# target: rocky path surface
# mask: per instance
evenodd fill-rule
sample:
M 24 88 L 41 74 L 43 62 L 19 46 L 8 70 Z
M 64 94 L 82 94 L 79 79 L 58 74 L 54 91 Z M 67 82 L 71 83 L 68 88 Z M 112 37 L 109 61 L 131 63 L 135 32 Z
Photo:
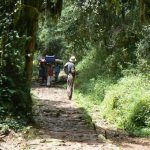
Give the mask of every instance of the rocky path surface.
M 16 150 L 150 150 L 150 139 L 136 138 L 129 137 L 127 134 L 109 127 L 104 121 L 100 120 L 94 120 L 95 125 L 91 123 L 91 125 L 87 124 L 87 122 L 85 118 L 85 114 L 90 118 L 84 108 L 80 108 L 75 102 L 75 100 L 68 100 L 66 94 L 66 89 L 60 86 L 51 87 L 49 88 L 43 86 L 39 86 L 36 82 L 33 86 L 32 91 L 35 100 L 33 108 L 34 110 L 34 118 L 37 126 L 35 131 L 32 136 L 25 139 L 24 137 L 13 132 L 0 144 L 0 150 L 5 150 L 9 149 Z M 93 115 L 92 118 L 98 115 L 96 109 Z
M 106 150 L 112 149 L 116 150 L 120 147 L 116 145 L 111 142 L 106 141 L 103 135 L 96 132 L 96 131 L 93 125 L 88 125 L 85 119 L 84 120 L 84 116 L 86 112 L 83 108 L 79 108 L 74 101 L 75 100 L 68 100 L 66 94 L 66 89 L 59 87 L 53 87 L 49 88 L 45 87 L 37 87 L 37 86 L 32 89 L 33 94 L 36 95 L 39 103 L 35 105 L 35 120 L 37 124 L 39 124 L 40 129 L 39 138 L 29 140 L 28 143 L 30 149 L 43 150 L 99 150 L 108 149 Z M 86 116 L 88 115 L 87 113 Z

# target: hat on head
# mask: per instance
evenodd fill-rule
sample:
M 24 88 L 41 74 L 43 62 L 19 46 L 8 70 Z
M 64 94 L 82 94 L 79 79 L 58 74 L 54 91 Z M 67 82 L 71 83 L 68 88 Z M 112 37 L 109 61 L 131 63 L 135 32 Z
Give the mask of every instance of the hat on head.
M 76 60 L 75 56 L 71 56 L 69 60 L 71 62 L 76 62 Z

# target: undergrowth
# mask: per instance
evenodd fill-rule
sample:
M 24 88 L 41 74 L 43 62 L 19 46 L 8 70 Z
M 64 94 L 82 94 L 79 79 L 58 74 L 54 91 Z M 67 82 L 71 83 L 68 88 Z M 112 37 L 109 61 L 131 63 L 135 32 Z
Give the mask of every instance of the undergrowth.
M 105 96 L 103 102 L 101 103 L 101 107 L 103 111 L 103 116 L 110 120 L 112 122 L 116 124 L 120 127 L 124 129 L 133 134 L 141 136 L 150 136 L 150 92 L 149 94 L 150 87 L 150 83 L 146 76 L 140 75 L 133 75 L 131 76 L 127 76 L 120 79 L 116 84 L 109 86 L 105 92 Z
M 26 120 L 25 116 L 6 116 L 0 115 L 0 135 L 4 135 L 2 134 L 6 135 L 10 133 L 9 132 L 12 130 L 16 132 L 21 132 L 26 128 L 28 124 L 27 123 L 27 118 Z M 0 108 L 0 112 L 3 110 L 1 106 Z
M 86 75 L 84 79 L 79 77 L 76 84 L 78 85 L 76 92 L 76 97 L 78 104 L 86 109 L 89 114 L 93 114 L 95 107 L 99 113 L 99 115 L 106 119 L 111 123 L 116 125 L 116 126 L 125 130 L 131 134 L 138 136 L 150 136 L 150 82 L 147 76 L 145 76 L 142 74 L 136 74 L 130 73 L 132 74 L 125 75 L 119 79 L 117 80 L 111 79 L 113 78 L 99 76 L 95 78 L 90 79 L 87 83 Z

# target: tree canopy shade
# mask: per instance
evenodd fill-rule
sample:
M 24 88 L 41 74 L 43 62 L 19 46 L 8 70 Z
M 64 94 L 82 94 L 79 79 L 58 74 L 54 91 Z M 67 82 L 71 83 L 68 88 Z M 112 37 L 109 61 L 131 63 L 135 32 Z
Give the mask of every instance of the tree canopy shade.
M 62 5 L 62 0 L 55 0 L 57 1 L 49 0 L 5 0 L 0 2 L 0 10 L 1 14 L 0 17 L 1 21 L 0 26 L 0 58 L 1 56 L 0 63 L 1 63 L 0 68 L 1 73 L 0 80 L 0 100 L 1 106 L 3 106 L 6 111 L 6 115 L 11 112 L 18 115 L 22 113 L 29 116 L 31 113 L 32 101 L 30 95 L 30 90 L 32 74 L 33 58 L 34 53 L 36 49 L 35 47 L 36 41 L 36 35 L 38 19 L 40 13 L 46 9 L 46 10 L 50 11 L 51 15 L 54 19 L 59 17 L 61 13 Z
M 39 13 L 45 10 L 45 9 L 51 12 L 52 17 L 56 17 L 60 16 L 61 11 L 62 7 L 62 0 L 53 1 L 45 0 L 37 0 L 39 1 L 33 0 L 23 0 L 19 2 L 21 3 L 18 7 L 15 18 L 15 27 L 19 32 L 20 35 L 23 35 L 24 33 L 31 37 L 31 40 L 28 41 L 26 45 L 26 65 L 25 69 L 27 73 L 29 81 L 30 82 L 31 82 L 32 72 L 32 67 L 33 57 L 32 57 L 35 50 L 36 37 L 37 25 L 38 21 Z M 31 57 L 27 57 L 29 53 Z
M 149 8 L 150 4 L 149 0 L 69 0 L 65 1 L 61 0 L 6 0 L 0 2 L 0 53 L 1 58 L 0 63 L 1 74 L 0 83 L 2 85 L 0 88 L 0 104 L 9 112 L 18 113 L 23 111 L 27 114 L 31 112 L 32 100 L 31 102 L 30 92 L 34 54 L 37 48 L 37 41 L 38 40 L 40 46 L 38 48 L 48 50 L 42 53 L 44 54 L 48 52 L 50 53 L 59 52 L 63 49 L 59 56 L 66 58 L 71 54 L 75 54 L 79 63 L 77 67 L 80 72 L 79 76 L 83 84 L 82 85 L 81 91 L 85 91 L 90 92 L 93 87 L 97 100 L 103 97 L 105 92 L 101 90 L 101 76 L 118 79 L 124 76 L 124 72 L 141 72 L 145 73 L 146 79 L 150 66 L 149 41 L 150 26 L 149 28 L 150 19 Z M 57 24 L 53 23 L 50 18 L 57 20 Z M 89 84 L 86 88 L 83 86 Z M 145 80 L 143 76 L 142 81 Z M 117 87 L 116 90 L 120 90 Z
M 140 11 L 141 19 L 141 23 L 148 24 L 150 23 L 150 12 L 149 14 L 150 1 L 146 0 L 140 0 Z
M 113 121 L 117 120 L 123 128 L 134 131 L 136 126 L 142 128 L 142 126 L 149 128 L 149 117 L 150 107 L 148 90 L 150 85 L 145 86 L 144 91 L 146 92 L 140 97 L 136 97 L 141 91 L 136 89 L 142 89 L 143 85 L 141 84 L 146 84 L 144 80 L 149 79 L 150 63 L 149 46 L 150 48 L 149 37 L 150 30 L 149 23 L 150 25 L 149 16 L 149 1 L 141 0 L 127 0 L 123 1 L 119 0 L 101 0 L 97 1 L 91 0 L 85 0 L 81 1 L 80 0 L 72 2 L 68 1 L 64 10 L 63 8 L 61 20 L 59 24 L 59 31 L 66 37 L 64 38 L 69 44 L 67 53 L 75 53 L 79 62 L 77 68 L 79 72 L 78 84 L 79 88 L 79 98 L 83 93 L 83 100 L 89 101 L 98 102 L 104 101 L 105 108 L 109 110 L 103 114 Z M 133 106 L 131 111 L 129 113 L 129 108 L 124 106 Z M 111 118 L 112 113 L 117 115 Z M 140 112 L 141 108 L 145 108 L 146 109 Z

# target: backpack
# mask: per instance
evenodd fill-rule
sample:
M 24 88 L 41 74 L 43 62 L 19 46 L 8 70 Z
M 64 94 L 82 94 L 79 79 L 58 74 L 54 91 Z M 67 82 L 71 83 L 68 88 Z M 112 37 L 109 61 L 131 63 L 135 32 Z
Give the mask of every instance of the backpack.
M 68 64 L 67 62 L 64 66 L 63 71 L 64 69 L 65 74 L 69 75 L 67 74 L 69 74 L 68 71 Z

